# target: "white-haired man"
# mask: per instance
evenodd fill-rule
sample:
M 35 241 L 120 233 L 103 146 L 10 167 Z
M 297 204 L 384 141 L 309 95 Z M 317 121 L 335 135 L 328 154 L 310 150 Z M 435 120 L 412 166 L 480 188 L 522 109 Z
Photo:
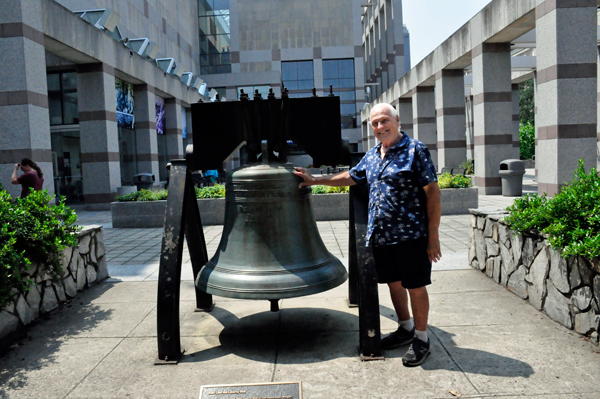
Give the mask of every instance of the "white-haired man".
M 424 144 L 409 137 L 399 130 L 400 125 L 397 111 L 389 104 L 378 104 L 372 108 L 370 115 L 371 126 L 379 143 L 367 152 L 359 164 L 349 171 L 333 175 L 314 177 L 305 168 L 296 168 L 295 174 L 305 179 L 299 186 L 320 184 L 334 186 L 351 186 L 357 184 L 369 184 L 369 207 L 367 243 L 372 249 L 379 283 L 386 283 L 389 288 L 393 304 L 398 316 L 399 324 L 398 329 L 382 339 L 382 349 L 391 349 L 411 343 L 402 363 L 408 367 L 422 364 L 430 352 L 430 341 L 427 335 L 427 325 L 429 310 L 429 301 L 426 286 L 431 284 L 431 262 L 437 262 L 441 257 L 438 228 L 441 216 L 441 194 L 437 181 L 437 174 L 429 152 Z M 408 296 L 414 321 L 410 317 Z

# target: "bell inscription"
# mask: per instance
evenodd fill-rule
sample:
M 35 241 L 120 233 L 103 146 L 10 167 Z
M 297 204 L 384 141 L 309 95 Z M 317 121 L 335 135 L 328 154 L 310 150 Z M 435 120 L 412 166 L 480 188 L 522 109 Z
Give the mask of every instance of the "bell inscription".
M 245 385 L 217 385 L 201 386 L 200 399 L 302 399 L 302 391 L 301 382 L 284 382 L 280 383 L 249 384 Z

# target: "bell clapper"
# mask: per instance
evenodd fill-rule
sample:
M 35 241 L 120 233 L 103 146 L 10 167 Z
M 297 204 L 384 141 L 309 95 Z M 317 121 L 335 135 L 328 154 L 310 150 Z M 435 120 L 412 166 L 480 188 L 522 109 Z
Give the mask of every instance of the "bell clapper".
M 279 300 L 269 300 L 271 304 L 271 309 L 270 307 L 271 312 L 275 312 L 279 311 L 279 303 L 278 305 Z

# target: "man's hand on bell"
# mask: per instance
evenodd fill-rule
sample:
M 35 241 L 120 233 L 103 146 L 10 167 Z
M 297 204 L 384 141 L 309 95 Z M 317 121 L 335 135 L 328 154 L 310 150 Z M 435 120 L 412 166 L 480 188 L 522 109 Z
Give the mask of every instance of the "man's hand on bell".
M 302 167 L 297 167 L 293 168 L 295 169 L 293 173 L 297 176 L 301 177 L 304 181 L 299 184 L 299 188 L 301 188 L 305 186 L 310 186 L 315 184 L 316 179 L 312 176 L 308 170 Z

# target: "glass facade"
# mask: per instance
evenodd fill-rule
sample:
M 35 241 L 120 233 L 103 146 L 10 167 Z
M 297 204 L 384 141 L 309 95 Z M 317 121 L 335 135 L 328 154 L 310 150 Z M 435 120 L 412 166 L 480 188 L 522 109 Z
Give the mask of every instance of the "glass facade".
M 240 99 L 241 91 L 242 90 L 248 95 L 250 99 L 252 99 L 256 90 L 260 93 L 263 99 L 266 99 L 268 95 L 270 87 L 269 85 L 262 85 L 258 86 L 249 86 L 237 87 L 237 97 L 238 101 Z
M 135 184 L 134 177 L 137 173 L 136 141 L 136 135 L 135 130 L 119 127 L 118 126 L 119 148 L 121 180 L 121 186 L 130 186 Z
M 289 98 L 309 97 L 312 96 L 312 90 L 314 86 L 314 78 L 313 61 L 293 61 L 289 62 L 282 62 L 281 66 L 282 82 L 283 86 L 289 90 Z
M 199 11 L 200 57 L 201 74 L 210 74 L 231 73 L 231 57 L 230 44 L 231 40 L 230 27 L 229 0 L 198 0 Z
M 50 126 L 79 124 L 78 111 L 77 78 L 75 72 L 62 72 L 60 73 L 52 73 L 47 75 L 48 94 L 50 121 Z
M 334 94 L 340 97 L 341 105 L 341 120 L 343 129 L 352 128 L 356 128 L 356 105 L 354 63 L 354 59 L 342 59 L 338 60 L 323 60 L 323 82 L 324 90 L 327 91 L 332 85 Z
M 54 185 L 55 191 L 58 196 L 64 196 L 67 203 L 79 203 L 83 201 L 83 189 L 82 172 L 80 148 L 80 135 L 79 130 L 56 131 L 51 131 L 52 164 L 53 162 Z

